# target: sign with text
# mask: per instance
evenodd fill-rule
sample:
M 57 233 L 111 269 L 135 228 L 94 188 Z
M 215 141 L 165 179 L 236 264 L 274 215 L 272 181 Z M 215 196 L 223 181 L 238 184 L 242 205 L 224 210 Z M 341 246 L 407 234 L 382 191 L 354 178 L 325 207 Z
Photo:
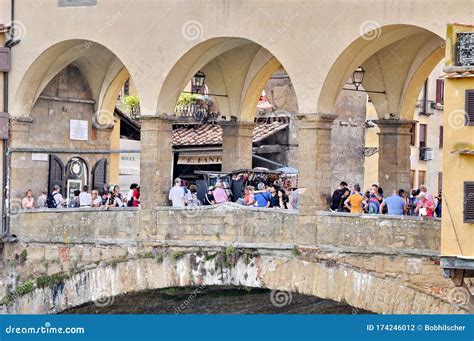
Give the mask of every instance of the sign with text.
M 84 120 L 75 120 L 71 119 L 70 122 L 70 140 L 76 140 L 87 141 L 88 139 L 88 121 Z
M 218 153 L 214 154 L 188 154 L 180 153 L 178 161 L 178 164 L 185 164 L 190 165 L 197 164 L 195 165 L 201 164 L 199 165 L 214 164 L 222 164 L 222 154 Z

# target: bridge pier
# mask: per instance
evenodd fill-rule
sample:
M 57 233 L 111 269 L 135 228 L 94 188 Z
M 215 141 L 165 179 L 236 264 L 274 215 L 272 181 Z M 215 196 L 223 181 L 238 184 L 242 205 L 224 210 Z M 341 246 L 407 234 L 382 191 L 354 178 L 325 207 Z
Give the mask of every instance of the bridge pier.
M 379 161 L 378 168 L 379 184 L 389 196 L 393 190 L 397 190 L 401 188 L 408 190 L 412 187 L 411 180 L 410 155 L 410 138 L 411 134 L 410 129 L 415 121 L 392 119 L 376 120 L 379 130 Z
M 222 172 L 233 171 L 239 169 L 252 169 L 252 150 L 254 122 L 233 122 L 225 121 L 220 123 L 223 131 L 222 138 L 223 138 L 222 145 L 223 150 L 222 159 Z
M 319 210 L 327 210 L 329 200 L 331 193 L 331 142 L 332 124 L 337 116 L 334 114 L 310 113 L 296 115 L 300 122 L 298 130 L 298 139 L 299 143 L 298 150 L 299 186 L 299 197 L 298 202 L 299 216 L 298 227 L 299 231 L 298 235 L 302 244 L 316 244 L 316 234 L 315 213 Z
M 140 175 L 141 186 L 140 197 L 140 225 L 144 231 L 150 232 L 156 229 L 156 222 L 154 208 L 157 206 L 168 206 L 168 192 L 172 182 L 171 176 L 172 176 L 173 155 L 172 150 L 172 125 L 174 121 L 173 117 L 162 115 L 142 116 L 141 131 L 141 142 Z

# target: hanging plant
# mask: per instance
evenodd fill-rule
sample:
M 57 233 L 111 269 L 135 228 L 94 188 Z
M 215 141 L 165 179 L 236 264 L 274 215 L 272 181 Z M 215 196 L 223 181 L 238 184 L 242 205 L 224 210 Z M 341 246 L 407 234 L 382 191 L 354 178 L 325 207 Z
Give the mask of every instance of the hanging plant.
M 128 95 L 123 97 L 122 101 L 125 106 L 130 113 L 132 118 L 136 119 L 140 114 L 140 101 L 138 96 L 136 95 Z

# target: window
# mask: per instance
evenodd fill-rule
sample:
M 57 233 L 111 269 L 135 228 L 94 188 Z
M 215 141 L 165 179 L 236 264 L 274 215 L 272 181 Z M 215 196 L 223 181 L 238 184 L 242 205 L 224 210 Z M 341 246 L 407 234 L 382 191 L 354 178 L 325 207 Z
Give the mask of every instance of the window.
M 443 139 L 444 132 L 444 128 L 445 127 L 441 126 L 439 128 L 439 148 L 441 149 L 443 148 L 444 138 Z
M 436 82 L 436 103 L 439 104 L 443 105 L 444 103 L 444 80 L 442 79 L 437 79 Z
M 419 146 L 420 148 L 424 148 L 426 147 L 427 131 L 427 125 L 425 124 L 420 124 L 419 127 Z
M 413 123 L 410 129 L 411 137 L 411 146 L 415 146 L 416 142 L 416 123 Z
M 474 126 L 474 89 L 469 89 L 471 90 L 466 90 L 465 103 L 466 121 L 466 125 L 469 126 Z
M 416 188 L 415 179 L 416 175 L 416 171 L 415 170 L 411 170 L 411 188 L 414 189 Z
M 424 171 L 418 171 L 418 188 L 422 185 L 426 184 L 425 183 L 426 172 Z
M 474 224 L 474 182 L 464 182 L 464 223 L 467 223 Z

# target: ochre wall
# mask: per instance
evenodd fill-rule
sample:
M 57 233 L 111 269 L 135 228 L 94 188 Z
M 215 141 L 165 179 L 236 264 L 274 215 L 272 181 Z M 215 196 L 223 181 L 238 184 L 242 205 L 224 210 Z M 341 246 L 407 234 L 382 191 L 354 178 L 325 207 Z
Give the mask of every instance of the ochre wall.
M 441 254 L 448 256 L 458 255 L 474 257 L 474 224 L 463 224 L 464 200 L 474 200 L 474 198 L 465 198 L 463 182 L 468 181 L 474 181 L 474 156 L 456 154 L 451 152 L 463 148 L 474 149 L 474 126 L 464 126 L 465 89 L 474 89 L 474 78 L 454 79 L 447 78 L 445 85 L 445 116 L 444 131 L 445 137 L 444 141 L 443 190 L 443 210 Z

